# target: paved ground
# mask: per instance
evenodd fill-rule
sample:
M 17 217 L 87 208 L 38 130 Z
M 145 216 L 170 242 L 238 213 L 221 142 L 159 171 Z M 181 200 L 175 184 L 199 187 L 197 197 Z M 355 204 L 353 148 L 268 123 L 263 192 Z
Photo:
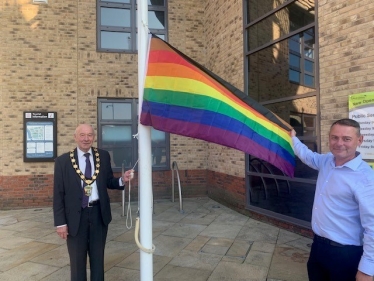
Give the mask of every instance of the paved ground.
M 184 214 L 179 213 L 179 202 L 173 203 L 169 200 L 156 201 L 154 205 L 153 228 L 153 243 L 156 247 L 153 257 L 154 280 L 203 281 L 229 280 L 242 281 L 307 281 L 306 262 L 309 254 L 311 239 L 293 233 L 249 218 L 227 208 L 208 198 L 197 198 L 183 200 Z M 51 208 L 0 211 L 0 280 L 21 281 L 27 280 L 60 281 L 70 280 L 69 261 L 65 241 L 58 237 L 53 226 L 53 216 Z M 105 281 L 140 280 L 139 252 L 134 239 L 134 229 L 137 206 L 135 201 L 132 205 L 133 228 L 126 228 L 126 216 L 122 217 L 122 206 L 118 203 L 112 203 L 113 220 L 109 228 L 105 258 Z

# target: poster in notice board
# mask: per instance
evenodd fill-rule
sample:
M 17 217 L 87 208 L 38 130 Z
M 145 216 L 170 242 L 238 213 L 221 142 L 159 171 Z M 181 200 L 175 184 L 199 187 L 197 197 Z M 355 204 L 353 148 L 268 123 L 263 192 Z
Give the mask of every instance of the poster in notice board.
M 349 96 L 349 118 L 356 120 L 360 124 L 361 132 L 364 138 L 361 146 L 357 150 L 362 154 L 362 158 L 366 160 L 374 160 L 374 92 L 366 92 L 364 93 L 354 94 Z M 366 161 L 371 163 L 374 161 Z
M 57 155 L 57 112 L 24 112 L 24 131 L 24 138 L 24 162 L 53 162 Z

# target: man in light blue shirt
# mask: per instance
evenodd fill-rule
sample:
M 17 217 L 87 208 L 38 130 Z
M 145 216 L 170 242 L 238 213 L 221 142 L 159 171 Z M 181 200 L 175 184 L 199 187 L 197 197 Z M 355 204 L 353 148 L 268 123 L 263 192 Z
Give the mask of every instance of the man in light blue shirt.
M 312 228 L 315 235 L 307 265 L 309 281 L 373 281 L 374 269 L 374 171 L 362 158 L 361 154 L 355 150 L 363 143 L 363 137 L 360 133 L 360 124 L 352 119 L 341 119 L 332 124 L 329 135 L 329 148 L 331 152 L 326 154 L 319 154 L 311 151 L 297 138 L 294 129 L 291 133 L 295 154 L 307 165 L 319 171 L 316 188 L 312 216 Z

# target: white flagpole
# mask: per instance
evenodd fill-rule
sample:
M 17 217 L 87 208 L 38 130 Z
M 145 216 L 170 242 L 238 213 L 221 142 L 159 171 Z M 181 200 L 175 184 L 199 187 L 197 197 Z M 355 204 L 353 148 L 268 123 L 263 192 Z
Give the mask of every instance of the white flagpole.
M 138 119 L 139 155 L 139 171 L 140 175 L 139 180 L 139 189 L 140 205 L 139 209 L 140 215 L 140 244 L 147 249 L 152 249 L 152 222 L 153 206 L 152 183 L 151 137 L 151 131 L 150 127 L 141 125 Z M 148 5 L 147 0 L 137 0 L 138 4 L 137 18 L 138 28 L 138 84 L 139 104 L 138 115 L 140 116 L 143 99 L 143 95 L 148 48 Z M 153 254 L 140 250 L 140 281 L 149 281 L 153 280 Z

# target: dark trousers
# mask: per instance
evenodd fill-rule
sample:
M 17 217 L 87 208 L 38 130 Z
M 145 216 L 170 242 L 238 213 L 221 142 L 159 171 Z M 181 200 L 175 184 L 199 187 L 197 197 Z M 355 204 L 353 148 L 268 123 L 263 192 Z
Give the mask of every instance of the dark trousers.
M 87 253 L 89 257 L 90 267 L 90 281 L 104 281 L 104 252 L 108 228 L 108 227 L 103 224 L 100 209 L 100 204 L 92 207 L 88 207 L 82 210 L 78 234 L 74 237 L 68 236 L 67 245 L 70 259 L 71 275 L 71 281 L 87 281 L 87 275 L 86 268 L 87 262 Z
M 307 265 L 309 280 L 312 281 L 354 281 L 358 270 L 358 265 L 363 253 L 363 246 L 340 245 L 327 239 L 319 239 L 315 236 L 311 249 L 310 256 Z

